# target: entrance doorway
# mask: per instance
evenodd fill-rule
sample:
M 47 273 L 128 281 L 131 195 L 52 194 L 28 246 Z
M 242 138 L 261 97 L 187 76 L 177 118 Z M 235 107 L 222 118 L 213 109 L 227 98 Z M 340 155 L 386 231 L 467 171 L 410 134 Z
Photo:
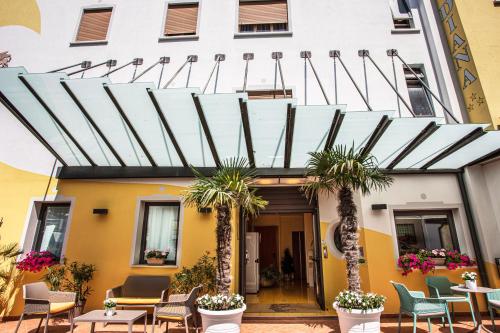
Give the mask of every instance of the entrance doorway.
M 243 262 L 240 262 L 240 292 L 245 294 L 249 313 L 316 313 L 324 309 L 324 303 L 322 273 L 320 251 L 319 224 L 316 201 L 311 203 L 305 199 L 297 187 L 260 188 L 258 193 L 270 203 L 258 217 L 251 219 L 247 218 L 240 221 L 241 231 L 245 233 L 246 237 L 240 237 L 240 246 Z

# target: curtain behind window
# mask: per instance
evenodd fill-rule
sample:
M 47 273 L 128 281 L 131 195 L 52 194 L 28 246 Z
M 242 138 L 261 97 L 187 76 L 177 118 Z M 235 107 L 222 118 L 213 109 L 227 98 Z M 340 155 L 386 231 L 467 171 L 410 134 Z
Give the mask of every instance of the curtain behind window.
M 169 254 L 166 261 L 175 261 L 176 257 L 178 232 L 179 206 L 175 205 L 168 206 L 154 205 L 150 205 L 148 208 L 148 212 L 147 229 L 145 249 L 152 249 L 164 251 L 168 251 Z

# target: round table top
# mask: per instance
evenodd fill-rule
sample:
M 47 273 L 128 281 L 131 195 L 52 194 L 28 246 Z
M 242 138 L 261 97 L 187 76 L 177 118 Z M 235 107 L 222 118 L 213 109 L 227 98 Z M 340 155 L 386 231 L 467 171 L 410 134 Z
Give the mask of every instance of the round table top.
M 481 287 L 479 286 L 475 289 L 469 289 L 464 286 L 466 285 L 460 285 L 456 286 L 453 286 L 449 288 L 455 291 L 463 292 L 480 293 L 489 293 L 494 291 L 494 289 L 489 288 L 485 287 Z

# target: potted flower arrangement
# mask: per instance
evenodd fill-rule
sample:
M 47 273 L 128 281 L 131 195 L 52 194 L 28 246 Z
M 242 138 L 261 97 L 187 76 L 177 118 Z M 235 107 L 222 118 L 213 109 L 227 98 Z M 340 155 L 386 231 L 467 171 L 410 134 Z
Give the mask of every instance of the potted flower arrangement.
M 279 276 L 279 274 L 276 269 L 272 266 L 269 266 L 265 268 L 260 272 L 260 286 L 263 287 L 271 287 L 275 285 L 278 280 Z
M 346 290 L 339 293 L 339 294 L 335 299 L 334 307 L 338 314 L 341 332 L 347 332 L 354 331 L 353 328 L 357 327 L 362 329 L 363 332 L 380 332 L 380 316 L 384 309 L 383 305 L 387 299 L 383 296 L 372 293 L 355 292 Z
M 106 299 L 104 302 L 105 316 L 113 316 L 115 313 L 116 315 L 116 309 L 117 303 L 110 299 Z
M 246 305 L 244 302 L 244 297 L 237 294 L 227 295 L 219 294 L 212 296 L 206 294 L 197 299 L 198 311 L 202 318 L 203 332 L 207 331 L 208 328 L 215 325 L 223 325 L 224 328 L 224 332 L 239 332 L 243 314 L 246 309 Z
M 341 223 L 341 242 L 347 270 L 348 291 L 341 292 L 337 297 L 333 305 L 337 312 L 342 333 L 359 332 L 380 332 L 380 317 L 385 300 L 384 296 L 369 293 L 365 294 L 361 290 L 360 272 L 359 265 L 360 254 L 358 228 L 357 209 L 354 197 L 354 193 L 359 191 L 364 195 L 370 194 L 371 190 L 381 191 L 391 185 L 393 179 L 378 168 L 375 158 L 370 153 L 363 153 L 364 149 L 356 150 L 352 146 L 349 150 L 344 146 L 337 146 L 332 149 L 311 153 L 311 157 L 307 164 L 306 170 L 307 183 L 302 187 L 309 200 L 321 193 L 331 194 L 336 193 L 338 200 L 337 210 L 339 214 Z
M 16 268 L 22 271 L 28 271 L 34 273 L 40 272 L 42 270 L 48 267 L 55 266 L 58 262 L 58 258 L 55 257 L 55 255 L 48 251 L 43 251 L 39 252 L 35 251 L 31 251 L 20 261 L 16 263 Z
M 213 296 L 206 294 L 196 300 L 202 320 L 204 331 L 214 325 L 224 328 L 224 332 L 239 332 L 241 323 L 242 315 L 246 308 L 243 296 L 230 294 L 231 282 L 231 257 L 232 225 L 231 220 L 233 209 L 239 209 L 247 215 L 255 215 L 267 205 L 266 201 L 256 194 L 256 189 L 251 187 L 255 181 L 255 169 L 249 167 L 247 160 L 243 158 L 232 158 L 222 162 L 210 178 L 193 168 L 196 180 L 183 194 L 185 206 L 195 206 L 199 208 L 214 207 L 216 212 L 216 257 L 217 267 L 216 284 L 217 294 Z
M 165 251 L 163 251 L 155 249 L 148 249 L 146 250 L 145 251 L 145 255 L 146 261 L 148 265 L 163 265 L 169 253 L 169 250 Z
M 435 266 L 444 266 L 445 264 L 446 259 L 447 255 L 447 250 L 445 249 L 432 249 L 434 250 L 428 251 L 429 256 L 434 263 Z M 425 251 L 427 250 L 422 250 Z
M 474 272 L 464 272 L 461 276 L 465 283 L 466 288 L 469 289 L 473 290 L 477 289 L 477 274 Z
M 475 263 L 468 255 L 464 254 L 461 253 L 455 250 L 449 250 L 451 251 L 447 251 L 445 263 L 446 267 L 450 270 L 454 270 L 458 268 L 465 267 L 473 266 Z
M 405 254 L 399 257 L 397 263 L 398 267 L 403 270 L 402 275 L 406 276 L 415 270 L 421 270 L 422 274 L 426 274 L 435 269 L 435 262 L 428 256 L 427 252 L 419 252 L 418 254 L 410 253 Z

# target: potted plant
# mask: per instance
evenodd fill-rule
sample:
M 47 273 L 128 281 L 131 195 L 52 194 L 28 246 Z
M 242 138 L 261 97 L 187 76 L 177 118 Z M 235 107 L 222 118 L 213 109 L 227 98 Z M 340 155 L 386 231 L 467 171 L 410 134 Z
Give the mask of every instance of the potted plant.
M 455 250 L 449 250 L 451 251 L 447 251 L 445 263 L 446 267 L 450 270 L 454 270 L 458 268 L 465 267 L 473 266 L 475 263 L 468 255 L 460 253 L 459 251 Z
M 466 288 L 469 289 L 473 290 L 477 289 L 477 274 L 474 272 L 464 272 L 461 276 L 465 283 Z
M 66 266 L 66 260 L 64 259 L 62 264 L 54 265 L 47 268 L 47 272 L 44 276 L 44 280 L 49 287 L 50 291 L 61 291 L 64 286 L 66 279 L 66 275 L 67 271 Z
M 211 256 L 209 252 L 206 252 L 203 256 L 199 258 L 196 264 L 189 268 L 185 267 L 182 267 L 181 271 L 175 274 L 171 284 L 172 293 L 177 294 L 188 294 L 193 288 L 201 285 L 202 287 L 201 294 L 212 293 L 216 291 L 216 276 L 217 272 L 216 263 L 216 258 Z
M 306 168 L 307 183 L 302 187 L 306 195 L 311 200 L 320 193 L 337 194 L 338 202 L 337 209 L 340 217 L 341 227 L 341 241 L 347 270 L 348 292 L 353 293 L 349 295 L 361 300 L 361 309 L 349 309 L 344 302 L 341 302 L 345 295 L 339 295 L 340 299 L 333 304 L 337 311 L 342 332 L 378 332 L 380 325 L 380 314 L 383 309 L 382 296 L 365 296 L 361 291 L 359 263 L 360 254 L 358 242 L 358 228 L 357 209 L 354 199 L 353 193 L 359 191 L 365 196 L 373 190 L 381 191 L 391 185 L 393 179 L 388 175 L 383 173 L 378 167 L 375 158 L 363 149 L 355 150 L 353 145 L 349 150 L 344 146 L 336 146 L 332 149 L 311 153 Z M 355 317 L 351 311 L 360 310 Z M 370 303 L 366 303 L 369 299 Z
M 110 299 L 106 299 L 104 302 L 105 316 L 113 316 L 115 313 L 116 315 L 116 309 L 117 303 Z
M 334 307 L 339 317 L 339 321 L 341 332 L 380 332 L 380 316 L 384 309 L 385 297 L 378 294 L 349 291 L 347 290 L 342 292 L 335 298 Z
M 399 257 L 397 263 L 398 267 L 402 269 L 402 275 L 406 276 L 415 270 L 420 270 L 424 275 L 429 272 L 434 271 L 435 267 L 435 262 L 428 256 L 427 252 L 420 251 L 418 254 L 410 253 L 404 254 Z
M 75 315 L 78 315 L 82 313 L 87 299 L 90 294 L 91 294 L 92 290 L 89 285 L 89 283 L 93 278 L 96 268 L 93 264 L 80 263 L 75 261 L 67 265 L 67 269 L 69 276 L 66 281 L 65 290 L 77 293 L 76 294 L 76 298 Z
M 148 249 L 146 250 L 145 251 L 145 255 L 146 261 L 148 265 L 163 265 L 169 253 L 169 250 L 165 251 L 163 251 L 156 249 Z
M 447 250 L 445 249 L 434 249 L 430 251 L 428 251 L 428 254 L 431 259 L 434 263 L 435 266 L 443 266 L 445 265 Z M 422 250 L 425 251 L 427 250 Z
M 233 210 L 239 208 L 247 215 L 255 215 L 268 204 L 268 203 L 255 193 L 256 189 L 251 187 L 255 180 L 255 170 L 249 167 L 245 158 L 233 158 L 223 161 L 211 177 L 207 177 L 193 168 L 193 172 L 196 178 L 195 182 L 183 193 L 184 202 L 187 206 L 204 207 L 214 207 L 216 212 L 216 253 L 217 267 L 216 284 L 217 294 L 214 301 L 229 302 L 229 307 L 211 306 L 208 300 L 212 300 L 211 296 L 206 295 L 198 299 L 204 330 L 216 323 L 225 322 L 232 324 L 232 332 L 239 332 L 242 314 L 246 307 L 243 303 L 244 299 L 238 295 L 230 296 L 229 292 L 231 284 L 231 253 L 232 229 L 231 218 Z M 207 305 L 201 305 L 204 301 L 208 301 Z
M 213 296 L 206 294 L 197 299 L 198 311 L 201 315 L 202 318 L 203 332 L 205 332 L 211 327 L 217 325 L 222 325 L 216 327 L 220 328 L 224 327 L 223 333 L 235 333 L 239 332 L 243 314 L 246 309 L 246 305 L 244 302 L 244 297 L 237 294 L 228 295 L 220 294 Z
M 31 251 L 20 261 L 16 263 L 16 268 L 22 271 L 28 271 L 34 273 L 40 272 L 42 270 L 48 267 L 54 266 L 58 263 L 58 259 L 51 252 L 47 251 L 41 251 L 39 252 L 35 251 Z
M 284 251 L 284 256 L 281 262 L 281 267 L 284 279 L 287 281 L 289 281 L 293 279 L 294 269 L 293 257 L 291 255 L 290 251 L 287 247 Z
M 275 285 L 278 280 L 279 276 L 279 274 L 276 269 L 276 268 L 272 266 L 269 266 L 265 268 L 260 272 L 260 286 L 265 288 L 266 287 L 271 287 Z

